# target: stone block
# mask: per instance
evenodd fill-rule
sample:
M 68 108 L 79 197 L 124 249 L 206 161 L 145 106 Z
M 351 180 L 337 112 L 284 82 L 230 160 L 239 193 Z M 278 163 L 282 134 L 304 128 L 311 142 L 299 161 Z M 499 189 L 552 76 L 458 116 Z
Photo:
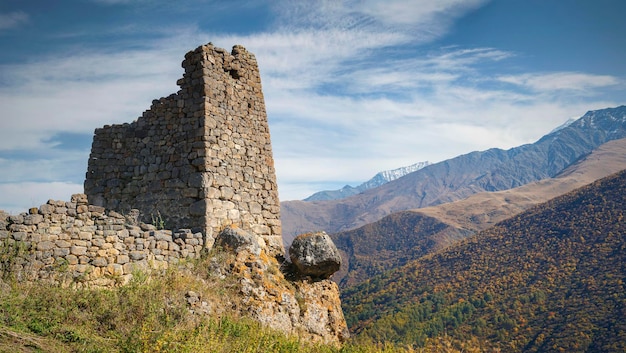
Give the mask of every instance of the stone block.
M 70 254 L 66 256 L 65 257 L 65 258 L 69 265 L 74 265 L 78 264 L 78 257 L 74 255 Z
M 124 269 L 122 265 L 116 263 L 112 263 L 107 266 L 107 272 L 109 275 L 116 276 L 122 276 L 124 273 Z
M 37 244 L 37 250 L 42 251 L 46 251 L 54 249 L 56 246 L 54 242 L 50 241 L 42 241 Z
M 70 249 L 68 248 L 54 248 L 53 251 L 54 256 L 57 257 L 64 257 L 69 255 L 70 253 Z
M 137 261 L 145 259 L 146 255 L 143 251 L 131 251 L 129 255 L 130 259 L 134 261 Z
M 87 247 L 83 246 L 77 246 L 75 245 L 70 248 L 70 253 L 77 256 L 86 255 L 87 253 Z
M 39 214 L 30 214 L 24 217 L 23 218 L 23 223 L 26 225 L 38 225 L 38 224 L 43 222 L 44 220 L 44 216 Z
M 164 241 L 158 241 L 155 248 L 163 250 L 167 250 L 169 247 L 170 242 L 166 241 L 162 240 Z
M 22 214 L 18 215 L 13 215 L 9 216 L 9 222 L 15 225 L 19 225 L 24 223 L 24 215 Z
M 70 248 L 72 244 L 68 241 L 64 240 L 56 240 L 55 243 L 56 246 L 60 248 Z
M 75 271 L 76 271 L 82 274 L 83 273 L 87 272 L 91 266 L 90 266 L 86 264 L 77 264 L 75 267 Z
M 118 255 L 116 258 L 116 263 L 124 265 L 123 264 L 129 263 L 130 259 L 128 255 Z
M 50 204 L 44 204 L 39 207 L 39 214 L 45 215 L 49 215 L 54 213 L 56 207 Z
M 86 205 L 88 202 L 88 198 L 86 194 L 73 194 L 71 197 L 71 202 L 75 203 L 79 205 Z
M 91 262 L 93 266 L 99 267 L 103 267 L 108 266 L 108 262 L 106 258 L 104 257 L 97 257 Z
M 87 247 L 87 241 L 83 240 L 77 240 L 73 239 L 72 242 L 72 243 L 74 246 Z
M 154 233 L 154 239 L 158 241 L 166 241 L 171 242 L 173 237 L 172 236 L 171 231 L 157 231 L 155 232 Z

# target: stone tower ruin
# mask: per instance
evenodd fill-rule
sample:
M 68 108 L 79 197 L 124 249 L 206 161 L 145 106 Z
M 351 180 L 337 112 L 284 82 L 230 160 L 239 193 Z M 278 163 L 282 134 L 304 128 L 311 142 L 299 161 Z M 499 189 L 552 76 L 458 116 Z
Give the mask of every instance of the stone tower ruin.
M 152 107 L 134 122 L 120 125 L 108 125 L 95 131 L 84 187 L 90 203 L 123 213 L 138 208 L 142 222 L 160 224 L 170 229 L 192 229 L 203 232 L 208 242 L 226 226 L 237 226 L 263 236 L 271 249 L 282 253 L 280 209 L 268 124 L 258 67 L 255 57 L 241 46 L 234 46 L 230 53 L 209 43 L 186 54 L 182 65 L 184 72 L 183 78 L 178 80 L 180 90 L 176 93 L 152 102 Z

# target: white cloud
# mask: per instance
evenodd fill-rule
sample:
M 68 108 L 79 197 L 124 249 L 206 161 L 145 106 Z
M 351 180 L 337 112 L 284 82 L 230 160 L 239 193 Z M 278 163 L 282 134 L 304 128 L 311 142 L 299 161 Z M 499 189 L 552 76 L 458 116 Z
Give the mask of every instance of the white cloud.
M 430 41 L 446 33 L 453 20 L 459 16 L 484 4 L 486 0 L 394 0 L 384 1 L 370 0 L 360 1 L 356 0 L 342 1 L 325 0 L 307 1 L 287 1 L 275 1 L 274 8 L 279 14 L 279 25 L 287 30 L 300 29 L 325 29 L 332 28 L 344 31 L 359 31 L 365 29 L 378 32 L 385 32 L 410 33 L 410 39 L 413 43 Z
M 573 72 L 558 72 L 554 73 L 536 73 L 516 75 L 499 76 L 500 81 L 526 87 L 536 91 L 557 91 L 561 90 L 568 91 L 585 91 L 591 89 L 616 85 L 620 83 L 620 80 L 613 76 L 607 75 L 598 75 Z
M 23 24 L 28 23 L 29 19 L 29 15 L 22 11 L 17 11 L 13 12 L 7 13 L 4 14 L 0 13 L 0 30 L 15 28 L 20 26 Z
M 464 13 L 485 3 L 485 0 L 441 0 L 437 1 L 413 0 L 393 0 L 385 1 L 367 0 L 360 3 L 359 9 L 364 13 L 388 25 L 413 25 L 418 24 L 429 30 L 427 31 L 434 32 L 433 28 L 443 32 L 446 28 L 438 28 L 442 22 L 446 25 L 449 25 L 452 19 Z

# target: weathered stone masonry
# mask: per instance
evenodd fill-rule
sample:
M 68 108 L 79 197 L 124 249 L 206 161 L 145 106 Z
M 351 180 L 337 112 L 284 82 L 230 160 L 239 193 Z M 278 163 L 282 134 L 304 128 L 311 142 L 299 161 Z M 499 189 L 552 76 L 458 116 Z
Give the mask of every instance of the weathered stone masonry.
M 3 254 L 2 269 L 3 275 L 10 273 L 21 281 L 47 280 L 64 284 L 81 284 L 107 286 L 128 282 L 135 271 L 148 271 L 154 269 L 165 269 L 185 259 L 199 258 L 205 248 L 205 244 L 202 233 L 193 233 L 188 229 L 181 229 L 175 232 L 168 230 L 158 230 L 154 225 L 137 222 L 132 214 L 125 216 L 113 211 L 107 211 L 101 206 L 88 205 L 87 196 L 83 194 L 76 194 L 69 202 L 52 200 L 37 208 L 31 208 L 29 212 L 4 218 L 0 215 L 0 232 L 1 250 Z
M 208 44 L 186 54 L 183 64 L 184 76 L 177 83 L 181 89 L 175 94 L 153 101 L 151 108 L 135 121 L 129 124 L 106 126 L 96 129 L 84 187 L 90 204 L 106 207 L 124 214 L 138 208 L 143 222 L 163 221 L 168 230 L 182 228 L 202 232 L 209 243 L 220 230 L 229 225 L 235 225 L 263 236 L 275 253 L 282 253 L 280 210 L 269 132 L 259 72 L 255 56 L 240 46 L 235 46 L 231 53 Z

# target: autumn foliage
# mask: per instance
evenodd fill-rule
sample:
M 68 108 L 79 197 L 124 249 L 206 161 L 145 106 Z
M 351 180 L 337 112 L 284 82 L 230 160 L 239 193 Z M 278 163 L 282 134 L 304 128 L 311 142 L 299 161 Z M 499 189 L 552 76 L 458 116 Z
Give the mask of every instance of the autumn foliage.
M 626 274 L 626 171 L 624 171 L 533 208 L 442 251 L 428 256 L 344 290 L 343 303 L 349 326 L 355 333 L 380 341 L 392 341 L 415 347 L 444 336 L 459 345 L 470 341 L 488 351 L 499 350 L 509 352 L 626 352 L 626 292 L 624 286 Z

